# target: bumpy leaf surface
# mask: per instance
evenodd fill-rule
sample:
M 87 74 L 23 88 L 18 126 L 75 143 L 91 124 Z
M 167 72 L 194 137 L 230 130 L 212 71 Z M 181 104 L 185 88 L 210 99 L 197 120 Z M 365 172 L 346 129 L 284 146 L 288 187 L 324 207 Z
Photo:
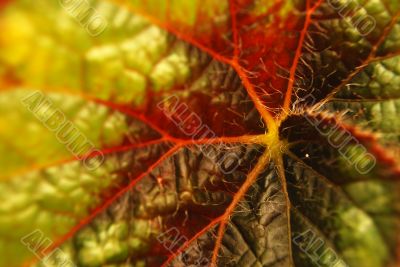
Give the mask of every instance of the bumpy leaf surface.
M 0 266 L 245 266 L 302 267 L 317 266 L 384 267 L 399 265 L 400 189 L 400 88 L 400 3 L 396 0 L 130 0 L 41 1 L 13 0 L 0 3 Z M 90 142 L 90 150 L 83 149 L 77 139 Z M 94 33 L 102 24 L 105 30 Z M 88 161 L 98 165 L 91 169 Z

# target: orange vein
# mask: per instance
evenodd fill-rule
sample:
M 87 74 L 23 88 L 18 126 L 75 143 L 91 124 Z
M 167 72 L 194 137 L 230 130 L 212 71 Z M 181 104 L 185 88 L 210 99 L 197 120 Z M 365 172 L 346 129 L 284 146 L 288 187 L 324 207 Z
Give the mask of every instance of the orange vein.
M 286 205 L 287 226 L 288 234 L 289 258 L 289 259 L 291 266 L 294 266 L 293 259 L 292 247 L 291 234 L 291 217 L 290 213 L 291 209 L 291 204 L 288 191 L 287 188 L 287 183 L 285 173 L 285 168 L 284 166 L 282 154 L 278 154 L 274 155 L 274 162 L 276 166 L 278 172 L 278 176 L 280 180 L 285 199 Z
M 8 177 L 13 176 L 22 175 L 28 172 L 37 171 L 51 167 L 69 163 L 87 158 L 89 159 L 95 157 L 99 155 L 107 155 L 113 153 L 121 152 L 158 144 L 161 144 L 165 142 L 171 142 L 177 145 L 182 146 L 216 144 L 220 143 L 229 144 L 233 144 L 237 143 L 244 144 L 263 144 L 262 138 L 265 135 L 243 135 L 245 136 L 229 137 L 218 137 L 214 138 L 194 139 L 181 139 L 173 137 L 169 138 L 165 138 L 165 137 L 152 140 L 141 143 L 137 143 L 106 148 L 100 150 L 95 152 L 89 152 L 85 154 L 75 157 L 73 156 L 45 164 L 39 165 L 34 164 L 27 168 L 21 169 L 13 173 L 6 176 L 0 176 L 0 180 L 5 179 Z
M 266 165 L 270 159 L 270 153 L 267 149 L 260 158 L 257 163 L 253 169 L 247 177 L 246 180 L 238 191 L 235 195 L 231 203 L 226 210 L 222 216 L 221 221 L 216 240 L 215 245 L 213 252 L 211 264 L 216 264 L 219 251 L 221 247 L 222 241 L 228 221 L 234 210 L 238 204 L 242 199 L 245 195 L 248 190 L 253 184 L 255 182 L 259 175 L 264 169 Z
M 295 78 L 297 67 L 302 54 L 303 45 L 307 32 L 312 20 L 311 17 L 315 10 L 319 7 L 323 0 L 319 0 L 311 9 L 310 6 L 310 0 L 307 0 L 307 11 L 303 29 L 302 29 L 298 44 L 291 68 L 290 73 L 287 89 L 285 95 L 282 113 L 281 116 L 283 116 L 282 121 L 286 117 L 289 112 L 291 101 L 292 94 Z
M 127 115 L 142 122 L 157 132 L 161 135 L 163 140 L 172 142 L 178 144 L 186 145 L 195 144 L 202 144 L 223 142 L 228 143 L 259 143 L 259 137 L 262 137 L 262 135 L 246 135 L 234 137 L 217 137 L 213 138 L 193 139 L 187 138 L 189 139 L 178 138 L 173 136 L 147 118 L 144 113 L 138 112 L 130 108 L 129 106 L 115 103 L 105 100 L 80 92 L 72 92 L 74 91 L 67 88 L 47 88 L 46 90 L 42 90 L 39 92 L 50 93 L 52 92 L 57 93 L 61 93 L 82 98 L 84 100 L 89 102 L 93 102 L 104 106 Z M 11 90 L 17 90 L 17 88 L 11 87 L 0 88 L 0 93 L 2 89 L 6 91 Z
M 265 136 L 263 135 L 242 135 L 244 136 L 224 137 L 219 137 L 211 138 L 183 140 L 174 138 L 171 139 L 172 142 L 175 142 L 182 145 L 189 145 L 194 144 L 192 145 L 208 144 L 227 143 L 234 144 L 232 143 L 251 144 L 263 144 L 263 140 L 261 139 Z
M 241 79 L 242 83 L 253 102 L 256 108 L 269 128 L 275 127 L 276 123 L 272 115 L 267 109 L 267 108 L 262 102 L 255 89 L 253 85 L 248 78 L 248 77 L 242 68 L 237 61 L 233 62 L 232 61 L 232 65 Z

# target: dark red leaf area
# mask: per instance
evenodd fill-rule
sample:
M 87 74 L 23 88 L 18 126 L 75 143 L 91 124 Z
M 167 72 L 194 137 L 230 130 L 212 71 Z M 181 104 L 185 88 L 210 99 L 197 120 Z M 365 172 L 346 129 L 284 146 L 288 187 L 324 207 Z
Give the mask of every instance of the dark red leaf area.
M 278 113 L 281 106 L 282 106 L 295 57 L 300 55 L 295 52 L 300 45 L 299 41 L 306 19 L 306 7 L 302 6 L 296 7 L 290 11 L 284 10 L 284 1 L 277 1 L 269 6 L 266 11 L 259 11 L 265 9 L 265 4 L 247 0 L 230 0 L 229 5 L 230 16 L 225 23 L 216 23 L 213 18 L 203 13 L 201 5 L 198 9 L 197 20 L 194 26 L 188 26 L 178 19 L 170 16 L 164 18 L 154 18 L 156 12 L 145 8 L 141 10 L 152 21 L 173 34 L 204 51 L 217 60 L 233 67 L 241 77 L 249 80 L 251 84 L 244 84 L 247 90 L 251 87 L 272 113 Z M 309 8 L 315 5 L 318 1 L 309 1 Z
M 189 211 L 189 215 L 182 212 L 178 213 L 171 221 L 165 223 L 165 229 L 163 233 L 158 236 L 158 240 L 155 240 L 151 247 L 151 252 L 148 253 L 150 257 L 149 258 L 157 262 L 149 265 L 157 267 L 161 266 L 168 258 L 172 254 L 176 252 L 189 240 L 199 232 L 214 219 L 222 215 L 223 211 L 221 211 L 218 215 L 216 210 L 209 209 L 203 212 L 208 215 L 191 213 L 194 211 Z M 209 250 L 213 250 L 211 246 Z M 159 257 L 154 257 L 156 255 Z
M 263 133 L 263 127 L 256 110 L 243 90 L 236 98 L 227 102 L 213 103 L 214 96 L 206 93 L 195 93 L 190 95 L 190 98 L 180 97 L 177 93 L 178 98 L 154 98 L 154 101 L 147 106 L 145 114 L 152 122 L 172 136 L 183 139 L 192 139 L 196 140 L 206 138 L 212 138 L 220 136 L 238 136 L 246 134 L 252 134 Z M 164 102 L 165 99 L 173 101 L 171 102 Z M 235 105 L 232 101 L 238 101 Z
M 251 82 L 266 105 L 270 109 L 275 109 L 281 107 L 284 95 L 288 84 L 289 72 L 298 43 L 299 35 L 304 23 L 303 13 L 299 16 L 292 13 L 288 14 L 286 18 L 280 18 L 277 14 L 282 6 L 283 2 L 277 1 L 266 14 L 254 15 L 257 10 L 252 10 L 251 7 L 242 4 L 238 4 L 236 13 L 237 23 L 239 54 L 239 63 L 246 71 Z

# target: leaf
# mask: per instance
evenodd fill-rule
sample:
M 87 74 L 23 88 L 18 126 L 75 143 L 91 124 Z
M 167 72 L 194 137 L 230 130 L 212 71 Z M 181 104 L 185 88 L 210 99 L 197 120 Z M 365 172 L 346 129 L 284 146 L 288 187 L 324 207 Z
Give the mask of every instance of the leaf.
M 0 192 L 0 266 L 210 266 L 350 266 L 379 267 L 397 265 L 400 218 L 398 89 L 400 50 L 400 5 L 394 0 L 293 1 L 289 0 L 163 1 L 119 0 L 63 1 L 42 1 L 37 3 L 15 0 L 3 5 L 0 10 L 0 109 Z

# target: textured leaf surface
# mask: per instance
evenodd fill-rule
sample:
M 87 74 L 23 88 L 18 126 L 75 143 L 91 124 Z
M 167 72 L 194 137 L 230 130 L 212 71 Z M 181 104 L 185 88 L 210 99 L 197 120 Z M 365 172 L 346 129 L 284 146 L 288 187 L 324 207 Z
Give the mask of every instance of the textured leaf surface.
M 84 1 L 107 23 L 104 31 L 94 37 L 87 31 L 84 9 L 71 12 L 70 5 L 80 1 L 32 1 L 14 0 L 0 8 L 0 201 L 0 266 L 58 266 L 65 260 L 64 266 L 264 266 L 345 266 L 382 267 L 398 265 L 400 198 L 399 178 L 400 86 L 400 5 L 394 0 L 281 1 L 113 0 Z M 69 142 L 76 132 L 91 143 L 92 150 L 78 150 Z M 368 33 L 356 23 L 367 16 L 377 23 Z M 55 131 L 51 129 L 61 123 L 54 116 L 56 110 L 71 127 Z M 84 163 L 89 159 L 102 161 L 94 171 Z M 38 230 L 42 233 L 26 244 L 24 237 Z M 237 168 L 227 172 L 232 162 Z

